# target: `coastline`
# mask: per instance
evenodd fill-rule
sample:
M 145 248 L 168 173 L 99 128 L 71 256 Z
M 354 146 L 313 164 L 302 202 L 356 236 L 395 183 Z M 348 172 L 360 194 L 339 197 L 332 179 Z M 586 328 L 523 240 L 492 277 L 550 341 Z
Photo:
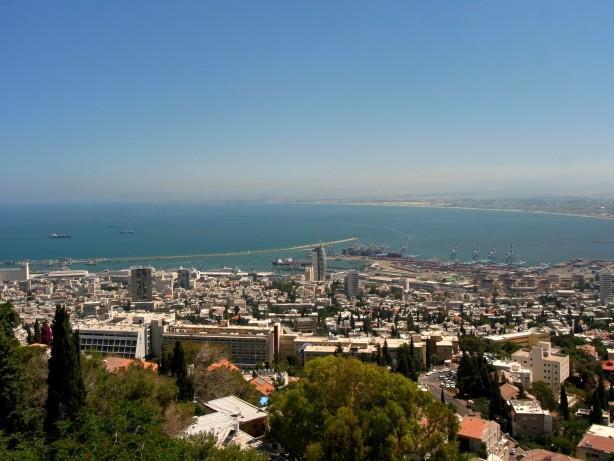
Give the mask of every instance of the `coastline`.
M 381 202 L 371 201 L 367 202 L 341 201 L 336 202 L 330 201 L 318 201 L 316 202 L 306 202 L 306 203 L 322 205 L 340 205 L 363 206 L 380 206 L 395 207 L 418 208 L 451 209 L 478 211 L 503 212 L 517 213 L 540 214 L 560 216 L 566 216 L 580 218 L 588 218 L 604 220 L 614 220 L 614 215 L 609 215 L 603 216 L 586 214 L 539 210 L 532 210 L 505 208 L 472 207 L 468 206 L 457 206 L 441 205 L 429 203 L 411 202 L 393 202 L 385 201 Z

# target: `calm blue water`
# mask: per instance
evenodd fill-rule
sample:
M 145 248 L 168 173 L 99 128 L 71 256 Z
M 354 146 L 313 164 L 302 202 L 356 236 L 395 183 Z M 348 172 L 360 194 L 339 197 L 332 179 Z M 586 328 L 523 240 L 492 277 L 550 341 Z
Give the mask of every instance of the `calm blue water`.
M 595 242 L 599 240 L 614 240 L 614 220 L 608 220 L 536 214 L 446 209 L 338 205 L 250 204 L 150 204 L 72 205 L 0 205 L 0 260 L 47 259 L 64 257 L 85 258 L 200 254 L 286 247 L 300 244 L 341 239 L 356 236 L 364 243 L 387 244 L 397 250 L 409 235 L 409 253 L 426 258 L 449 259 L 450 250 L 458 240 L 460 246 L 459 259 L 469 261 L 476 242 L 480 242 L 484 258 L 493 242 L 497 246 L 499 262 L 504 259 L 507 247 L 513 242 L 517 257 L 530 263 L 553 262 L 581 257 L 596 259 L 614 259 L 614 243 Z M 227 265 L 247 269 L 268 270 L 275 257 L 305 257 L 305 251 L 274 254 L 257 254 L 178 261 L 150 261 L 157 267 L 175 267 L 181 264 L 188 267 L 215 268 Z M 130 261 L 117 264 L 105 264 L 89 268 L 95 270 L 130 266 Z M 49 239 L 47 235 L 53 232 L 72 234 L 72 239 Z M 120 235 L 120 229 L 134 229 L 134 235 Z

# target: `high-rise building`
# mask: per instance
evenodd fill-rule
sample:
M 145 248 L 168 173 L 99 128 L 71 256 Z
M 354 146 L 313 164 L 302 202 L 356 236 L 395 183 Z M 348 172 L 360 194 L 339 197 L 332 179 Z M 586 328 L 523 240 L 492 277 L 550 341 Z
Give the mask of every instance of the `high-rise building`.
M 191 279 L 190 270 L 188 269 L 178 269 L 177 273 L 178 275 L 177 283 L 179 287 L 185 289 L 189 289 L 190 287 L 190 277 Z
M 312 259 L 313 277 L 312 281 L 317 282 L 321 282 L 325 281 L 326 277 L 326 255 L 324 247 L 321 244 L 312 249 Z
M 353 298 L 358 296 L 359 292 L 359 276 L 358 271 L 354 270 L 349 271 L 345 277 L 345 290 L 346 294 L 349 298 Z
M 152 268 L 131 268 L 130 284 L 131 300 L 134 301 L 150 301 L 153 299 Z
M 600 272 L 600 299 L 604 304 L 608 304 L 614 300 L 614 274 L 610 272 Z

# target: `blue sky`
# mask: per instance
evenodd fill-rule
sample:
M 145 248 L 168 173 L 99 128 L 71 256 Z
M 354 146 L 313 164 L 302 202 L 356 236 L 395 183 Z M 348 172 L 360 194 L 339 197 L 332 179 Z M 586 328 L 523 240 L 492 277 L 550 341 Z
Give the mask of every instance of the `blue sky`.
M 614 3 L 610 1 L 346 1 L 179 1 L 57 1 L 0 0 L 0 147 L 3 200 L 104 200 L 365 197 L 429 194 L 507 195 L 614 193 Z

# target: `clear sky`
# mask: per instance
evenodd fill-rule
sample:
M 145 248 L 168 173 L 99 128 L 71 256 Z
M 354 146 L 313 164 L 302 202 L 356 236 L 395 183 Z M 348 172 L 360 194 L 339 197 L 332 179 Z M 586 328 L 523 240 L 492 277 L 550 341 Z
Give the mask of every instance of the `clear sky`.
M 563 194 L 614 193 L 614 3 L 610 1 L 460 1 L 219 1 L 56 1 L 0 0 L 0 195 L 3 200 L 298 198 L 392 196 L 411 194 Z

